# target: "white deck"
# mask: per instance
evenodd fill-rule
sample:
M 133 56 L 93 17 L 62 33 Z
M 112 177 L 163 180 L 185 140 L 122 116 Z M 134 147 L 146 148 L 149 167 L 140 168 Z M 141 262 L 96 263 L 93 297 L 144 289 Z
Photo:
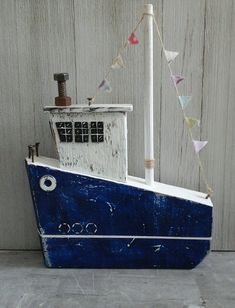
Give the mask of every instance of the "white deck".
M 213 207 L 213 205 L 210 198 L 206 199 L 206 194 L 200 192 L 187 189 L 158 182 L 154 182 L 154 186 L 150 186 L 145 184 L 145 180 L 144 179 L 131 176 L 128 176 L 126 183 L 122 183 L 108 179 L 102 178 L 102 179 L 110 181 L 119 183 L 123 185 L 129 185 L 135 187 L 140 188 L 158 193 L 164 195 L 176 197 L 182 199 L 188 200 L 209 206 Z M 59 164 L 59 160 L 46 157 L 40 156 L 34 158 L 34 162 L 33 164 L 30 158 L 26 158 L 27 163 L 40 166 L 48 167 L 52 169 L 59 170 L 75 174 L 82 174 L 80 173 L 60 168 Z M 98 177 L 93 176 L 97 179 Z M 89 175 L 83 174 L 89 176 Z

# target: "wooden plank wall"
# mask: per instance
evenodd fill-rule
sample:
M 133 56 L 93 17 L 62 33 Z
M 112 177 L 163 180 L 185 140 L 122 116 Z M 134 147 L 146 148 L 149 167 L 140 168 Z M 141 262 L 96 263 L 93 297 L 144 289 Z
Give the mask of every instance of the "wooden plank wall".
M 140 17 L 145 0 L 2 0 L 0 14 L 0 128 L 0 249 L 36 249 L 40 247 L 38 239 L 30 194 L 23 161 L 27 151 L 27 145 L 39 140 L 41 142 L 40 151 L 43 155 L 56 156 L 50 135 L 47 116 L 42 113 L 43 105 L 52 104 L 57 91 L 56 85 L 53 79 L 53 73 L 63 71 L 69 72 L 68 91 L 74 102 L 84 103 L 87 96 L 93 95 L 96 87 L 103 77 L 106 68 Z M 187 78 L 180 86 L 181 93 L 193 95 L 193 100 L 187 110 L 190 115 L 201 118 L 202 126 L 197 132 L 197 137 L 209 140 L 209 144 L 201 154 L 209 179 L 215 192 L 213 201 L 215 205 L 214 216 L 213 249 L 235 250 L 235 123 L 235 101 L 235 9 L 233 0 L 153 0 L 156 14 L 166 47 L 181 53 L 172 66 L 174 71 L 183 75 Z M 205 189 L 183 122 L 182 116 L 174 94 L 157 38 L 154 43 L 155 49 L 154 62 L 155 128 L 155 148 L 157 164 L 155 179 L 163 182 L 201 190 Z M 143 177 L 143 45 L 143 32 L 141 28 L 138 34 L 141 44 L 130 48 L 124 57 L 127 68 L 112 75 L 110 79 L 113 87 L 113 93 L 100 95 L 97 100 L 98 103 L 133 103 L 134 111 L 129 117 L 129 173 Z

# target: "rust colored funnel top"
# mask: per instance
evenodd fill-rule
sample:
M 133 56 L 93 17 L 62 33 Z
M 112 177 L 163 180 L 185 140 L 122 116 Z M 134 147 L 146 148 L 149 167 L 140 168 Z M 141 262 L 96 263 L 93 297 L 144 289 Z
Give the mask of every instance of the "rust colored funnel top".
M 58 106 L 67 106 L 71 105 L 71 97 L 69 97 L 67 96 L 66 87 L 66 80 L 70 79 L 69 78 L 69 74 L 67 73 L 55 73 L 54 76 L 54 81 L 55 79 L 58 83 L 58 90 L 59 96 L 57 97 L 55 97 L 55 105 Z

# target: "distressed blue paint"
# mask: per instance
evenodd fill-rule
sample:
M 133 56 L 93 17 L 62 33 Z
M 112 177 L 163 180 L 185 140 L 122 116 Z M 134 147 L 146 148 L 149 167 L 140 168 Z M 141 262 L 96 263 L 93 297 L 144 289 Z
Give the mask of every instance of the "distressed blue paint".
M 84 228 L 82 235 L 88 235 L 84 227 L 89 223 L 95 223 L 97 227 L 96 235 L 165 236 L 198 237 L 211 237 L 212 207 L 190 201 L 168 196 L 161 195 L 150 191 L 106 180 L 89 177 L 53 169 L 47 167 L 30 164 L 27 168 L 33 197 L 38 227 L 42 234 L 61 235 L 58 228 L 61 223 L 67 223 L 71 226 L 78 222 L 82 224 Z M 109 268 L 113 267 L 130 268 L 192 268 L 200 262 L 209 250 L 210 242 L 206 240 L 174 240 L 136 239 L 128 248 L 129 239 L 89 239 L 43 238 L 43 244 L 44 254 L 46 258 L 46 265 L 54 267 L 100 267 Z M 51 192 L 44 192 L 39 185 L 39 179 L 45 175 L 53 175 L 57 180 L 57 188 Z M 154 245 L 161 245 L 160 249 L 153 248 Z M 68 234 L 73 235 L 73 229 Z
M 183 268 L 187 269 L 194 268 L 204 257 L 209 249 L 210 244 L 209 241 L 177 240 L 149 240 L 137 239 L 128 247 L 131 240 L 127 239 L 47 239 L 46 241 L 48 260 L 45 257 L 45 262 L 47 266 L 58 267 L 99 268 Z

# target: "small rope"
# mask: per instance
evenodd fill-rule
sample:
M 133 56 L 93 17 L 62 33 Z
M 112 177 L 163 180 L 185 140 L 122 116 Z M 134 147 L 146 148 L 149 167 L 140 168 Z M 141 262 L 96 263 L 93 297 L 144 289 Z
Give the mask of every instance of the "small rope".
M 213 192 L 213 191 L 209 186 L 208 191 L 208 193 L 206 197 L 206 199 L 210 198 L 212 196 Z
M 153 14 L 151 13 L 143 13 L 142 16 L 146 15 L 154 17 L 154 12 Z
M 196 156 L 201 172 L 202 178 L 206 186 L 207 190 L 207 194 L 206 199 L 208 199 L 213 193 L 213 191 L 208 182 L 202 162 L 198 153 L 195 151 Z M 158 25 L 156 20 L 155 15 L 153 15 L 153 19 L 160 42 L 165 55 L 165 50 L 166 50 L 160 33 Z M 193 143 L 194 138 L 193 137 L 192 129 L 191 128 L 187 126 L 190 138 L 192 143 Z M 177 100 L 178 100 L 180 95 L 177 85 L 176 87 L 176 83 L 173 82 L 174 87 L 176 92 Z M 171 76 L 173 76 L 173 73 L 169 62 L 167 61 L 168 68 Z M 182 107 L 183 118 L 184 116 L 184 121 L 185 121 L 187 117 L 185 112 L 183 108 Z
M 151 160 L 145 160 L 144 163 L 145 168 L 149 169 L 153 169 L 155 166 L 155 159 Z

